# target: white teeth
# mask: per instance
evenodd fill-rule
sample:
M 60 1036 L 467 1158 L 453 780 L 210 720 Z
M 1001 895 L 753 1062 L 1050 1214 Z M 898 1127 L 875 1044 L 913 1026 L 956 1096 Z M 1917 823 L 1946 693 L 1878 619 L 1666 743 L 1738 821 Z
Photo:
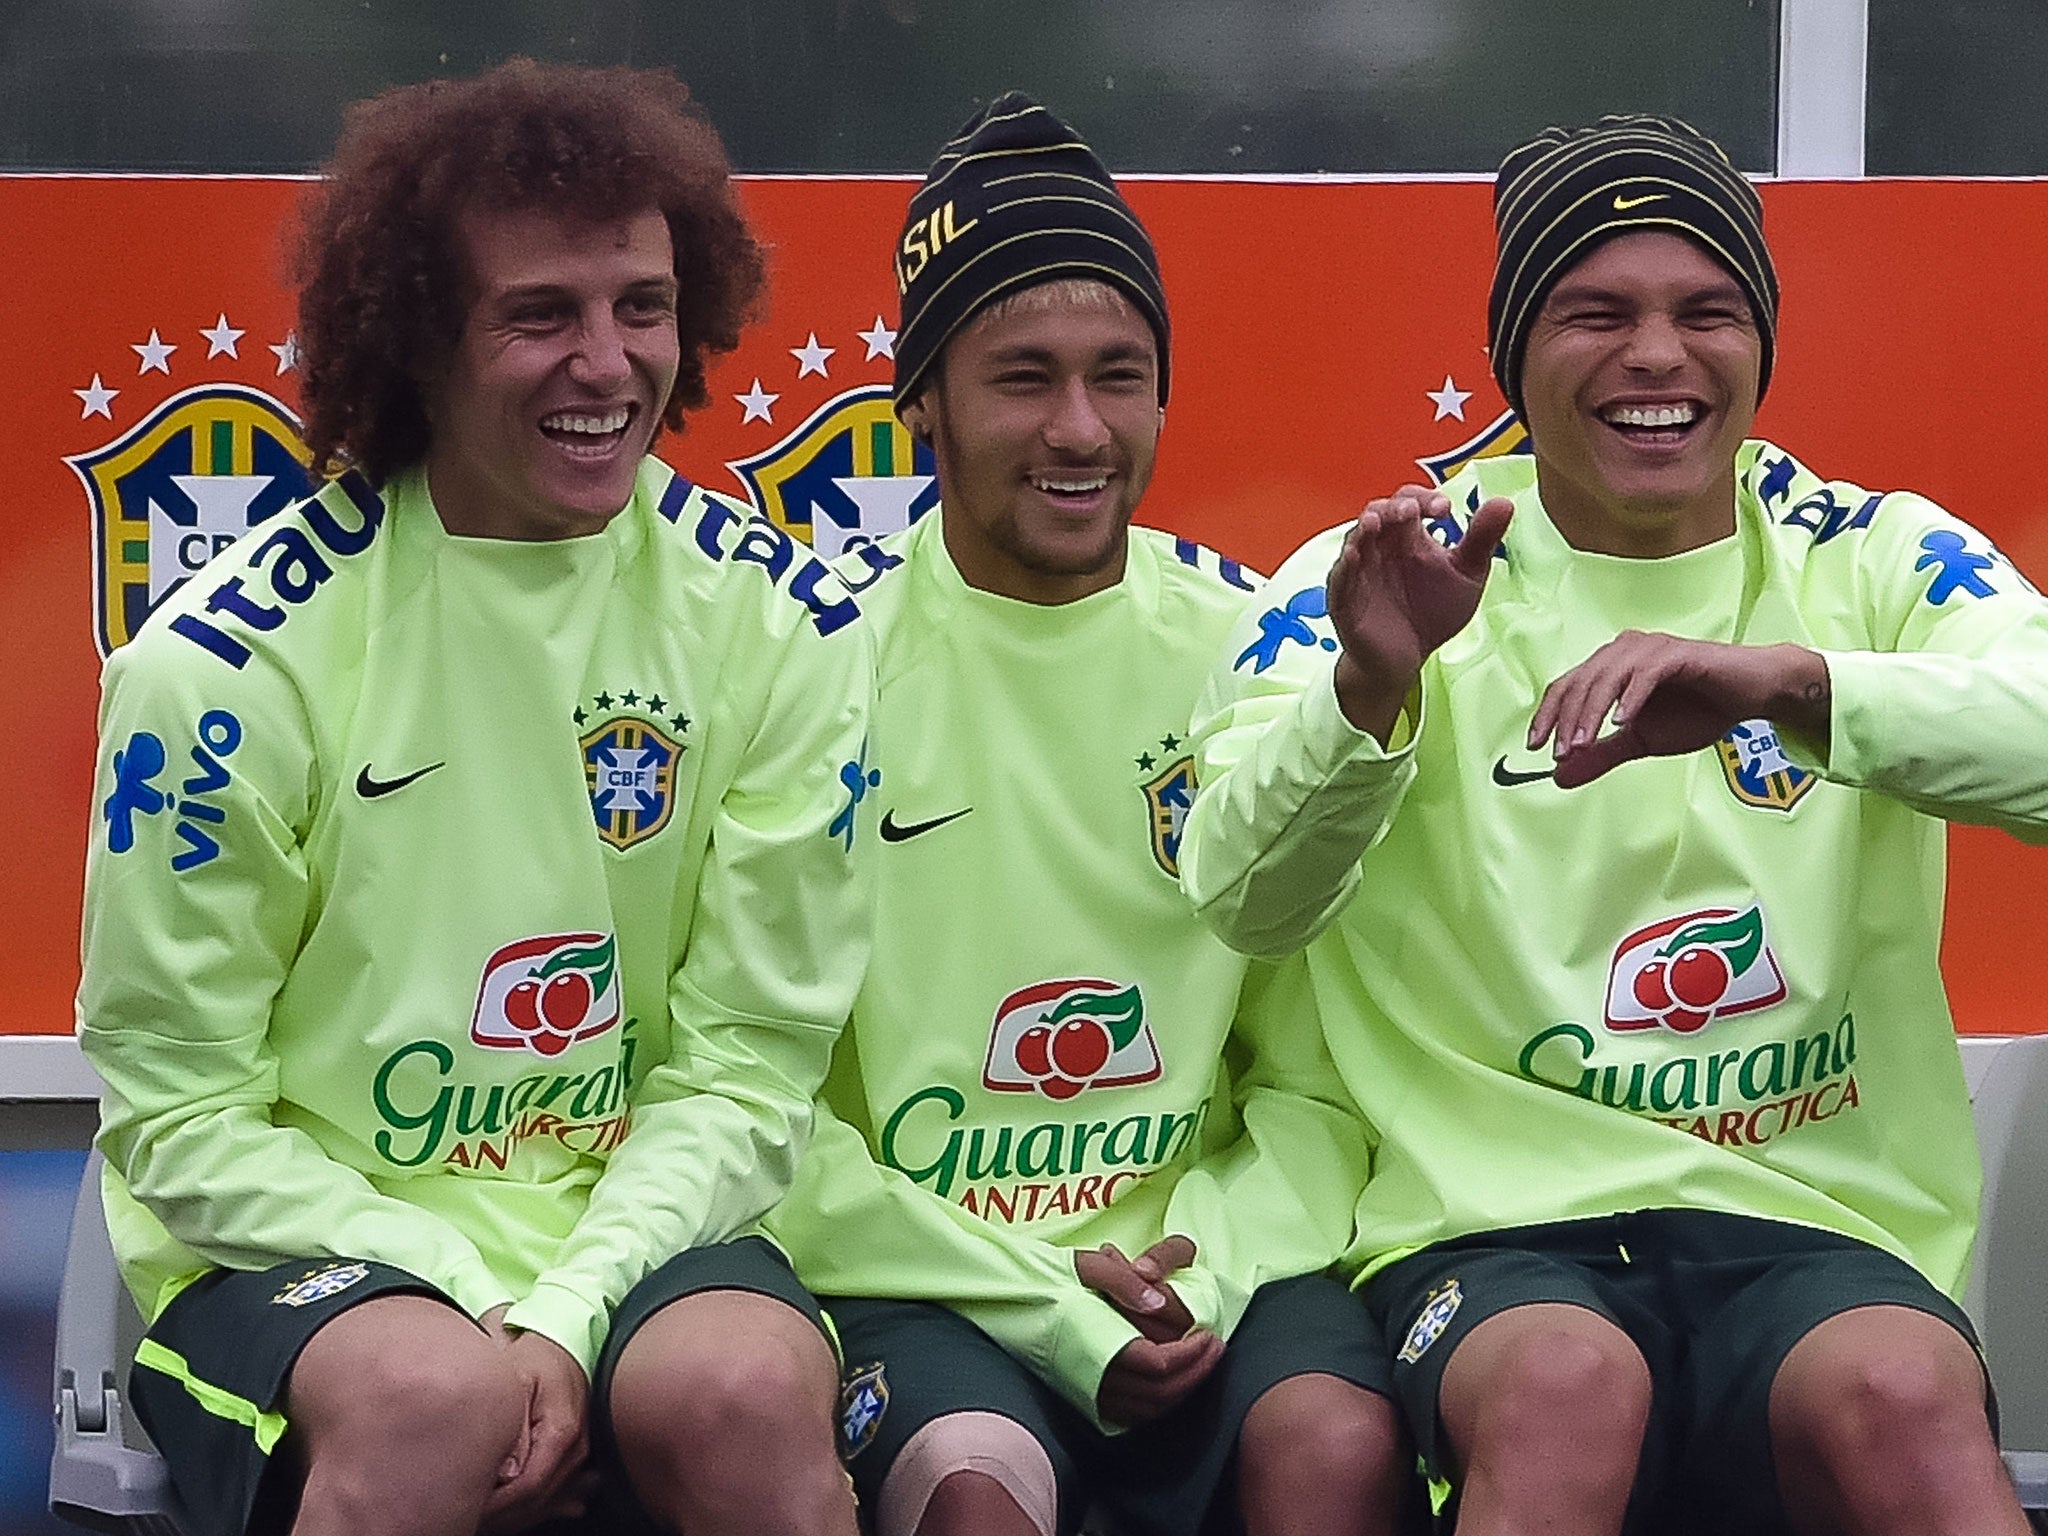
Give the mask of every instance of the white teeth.
M 601 416 L 562 412 L 543 419 L 541 424 L 545 429 L 595 435 L 603 435 L 623 430 L 630 415 L 629 407 L 619 406 Z
M 1604 417 L 1610 424 L 1654 428 L 1691 425 L 1698 413 L 1691 403 L 1650 407 L 1640 406 L 1613 406 L 1604 413 Z
M 1033 477 L 1032 484 L 1042 491 L 1071 494 L 1084 494 L 1105 488 L 1108 482 L 1106 475 L 1086 479 L 1066 480 L 1043 477 Z

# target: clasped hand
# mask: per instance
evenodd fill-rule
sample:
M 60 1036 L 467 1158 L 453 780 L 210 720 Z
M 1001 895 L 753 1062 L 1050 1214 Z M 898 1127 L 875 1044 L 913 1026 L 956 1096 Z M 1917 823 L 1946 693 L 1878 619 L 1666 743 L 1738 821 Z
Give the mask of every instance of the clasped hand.
M 1167 1278 L 1194 1262 L 1196 1245 L 1186 1236 L 1169 1235 L 1131 1261 L 1112 1244 L 1074 1253 L 1075 1270 L 1084 1285 L 1098 1293 L 1139 1329 L 1141 1337 L 1128 1343 L 1110 1362 L 1098 1391 L 1098 1410 L 1104 1420 L 1130 1427 L 1167 1413 L 1193 1391 L 1222 1358 L 1224 1343 L 1213 1332 L 1196 1326 L 1192 1315 Z
M 546 1520 L 581 1515 L 594 1474 L 586 1465 L 588 1384 L 576 1359 L 544 1335 L 504 1327 L 505 1306 L 486 1313 L 478 1322 L 499 1346 L 527 1393 L 525 1421 L 516 1446 L 499 1471 L 498 1482 L 484 1507 L 483 1532 L 517 1531 Z

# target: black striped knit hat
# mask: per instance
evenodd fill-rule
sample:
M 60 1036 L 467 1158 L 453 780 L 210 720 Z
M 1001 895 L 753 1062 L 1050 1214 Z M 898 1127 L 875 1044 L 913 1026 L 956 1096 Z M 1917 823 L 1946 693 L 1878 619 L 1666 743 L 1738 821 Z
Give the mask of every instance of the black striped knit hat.
M 1641 114 L 1605 116 L 1589 128 L 1550 128 L 1507 153 L 1493 187 L 1498 255 L 1489 308 L 1490 355 L 1494 374 L 1509 404 L 1521 415 L 1520 376 L 1532 323 L 1554 283 L 1605 239 L 1645 228 L 1666 228 L 1688 236 L 1732 274 L 1747 296 L 1762 341 L 1759 399 L 1771 378 L 1779 293 L 1777 279 L 1763 236 L 1761 199 L 1716 143 L 1677 119 Z
M 1151 240 L 1097 156 L 1074 130 L 1021 92 L 1008 92 L 974 115 L 941 150 L 911 204 L 894 262 L 901 299 L 900 329 L 896 342 L 894 400 L 899 410 L 912 397 L 948 340 L 979 310 L 1008 293 L 1061 277 L 1095 278 L 1113 285 L 1128 296 L 1157 336 L 1160 403 L 1167 399 L 1169 323 L 1157 259 Z

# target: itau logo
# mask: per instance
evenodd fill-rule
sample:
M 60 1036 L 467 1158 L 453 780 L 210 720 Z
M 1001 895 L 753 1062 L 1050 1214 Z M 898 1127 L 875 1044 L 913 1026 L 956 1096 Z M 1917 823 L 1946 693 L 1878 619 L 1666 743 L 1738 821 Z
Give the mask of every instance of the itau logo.
M 573 1044 L 606 1032 L 618 1023 L 621 1011 L 614 937 L 605 934 L 583 933 L 527 938 L 502 947 L 486 961 L 470 1036 L 476 1044 L 496 1048 L 525 1048 L 547 1057 L 556 1056 Z
M 1762 908 L 1754 904 L 1746 909 L 1707 908 L 1663 920 L 1630 934 L 1617 945 L 1607 990 L 1605 1021 L 1607 1029 L 1623 1032 L 1665 1027 L 1683 1034 L 1695 1033 L 1715 1020 L 1757 1012 L 1784 1000 L 1788 993 L 1783 973 L 1768 942 Z
M 1008 995 L 996 1010 L 983 1082 L 986 1088 L 1004 1092 L 1038 1092 L 1051 1099 L 1065 1101 L 1090 1088 L 1122 1086 L 1156 1080 L 1163 1070 L 1157 1044 L 1145 1020 L 1140 988 L 1098 979 L 1062 979 L 1039 982 Z

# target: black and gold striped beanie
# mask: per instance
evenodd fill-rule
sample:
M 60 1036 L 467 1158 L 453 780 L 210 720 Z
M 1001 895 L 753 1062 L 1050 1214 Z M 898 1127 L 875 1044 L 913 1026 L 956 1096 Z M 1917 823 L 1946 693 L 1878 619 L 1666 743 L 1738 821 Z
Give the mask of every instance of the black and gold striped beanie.
M 1763 234 L 1761 199 L 1717 144 L 1680 120 L 1650 115 L 1611 115 L 1581 129 L 1550 128 L 1506 154 L 1493 187 L 1498 255 L 1489 308 L 1490 357 L 1495 376 L 1509 404 L 1522 415 L 1520 377 L 1531 326 L 1552 285 L 1603 240 L 1645 228 L 1671 229 L 1694 240 L 1735 277 L 1749 301 L 1762 341 L 1759 399 L 1769 383 L 1780 289 Z
M 1167 399 L 1169 323 L 1157 259 L 1151 240 L 1097 156 L 1073 129 L 1021 92 L 1008 92 L 974 115 L 941 150 L 911 204 L 894 262 L 901 301 L 900 329 L 896 342 L 894 400 L 899 409 L 916 394 L 926 373 L 949 339 L 979 310 L 1006 294 L 1056 278 L 1081 277 L 1105 281 L 1125 293 L 1154 330 L 1158 342 L 1160 403 Z

